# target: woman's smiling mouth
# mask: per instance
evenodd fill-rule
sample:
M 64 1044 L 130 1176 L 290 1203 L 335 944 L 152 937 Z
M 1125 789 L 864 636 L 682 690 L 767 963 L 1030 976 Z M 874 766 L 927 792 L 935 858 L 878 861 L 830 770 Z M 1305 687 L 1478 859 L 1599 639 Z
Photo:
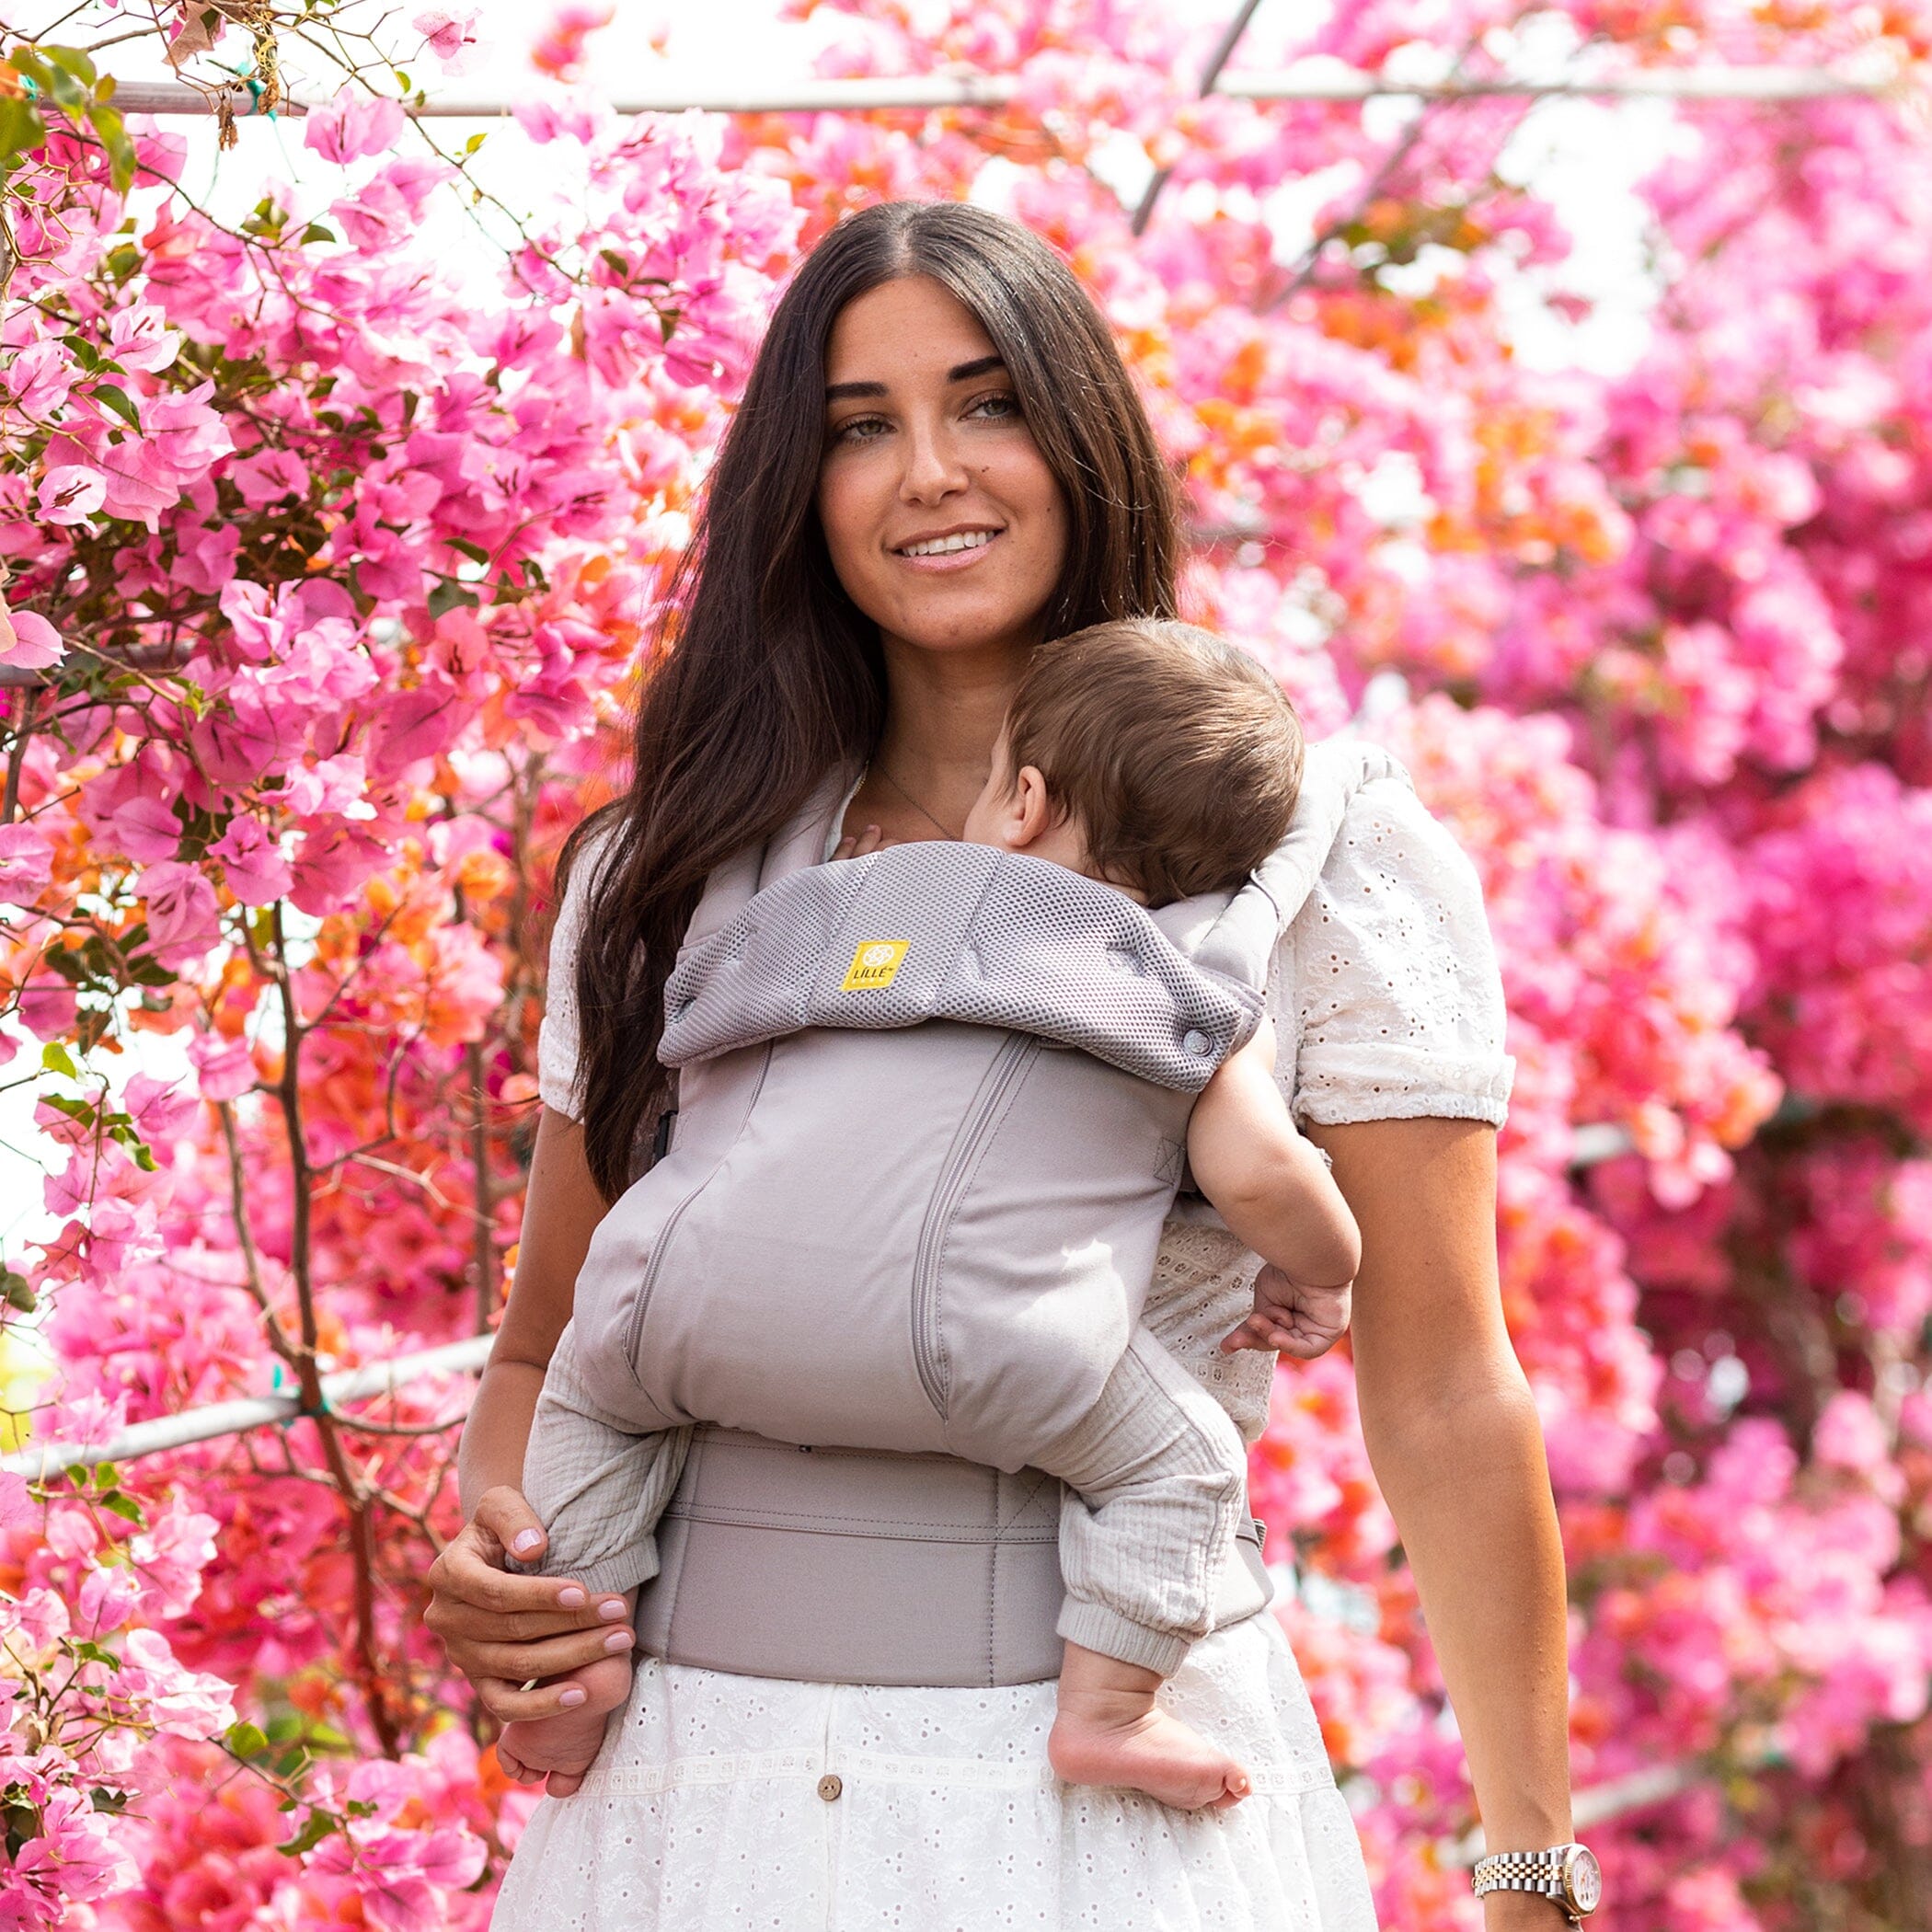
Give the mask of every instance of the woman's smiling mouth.
M 973 526 L 923 536 L 893 548 L 893 555 L 926 567 L 955 567 L 974 560 L 1002 531 L 994 526 Z

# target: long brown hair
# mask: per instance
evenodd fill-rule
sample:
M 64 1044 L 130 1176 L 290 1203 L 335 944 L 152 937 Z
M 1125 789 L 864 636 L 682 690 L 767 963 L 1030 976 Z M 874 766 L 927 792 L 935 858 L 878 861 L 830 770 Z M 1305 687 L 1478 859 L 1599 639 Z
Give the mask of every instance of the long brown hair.
M 977 317 L 1002 357 L 1033 439 L 1062 489 L 1069 526 L 1064 563 L 1045 616 L 1047 637 L 1115 617 L 1173 615 L 1179 543 L 1173 485 L 1107 324 L 1066 266 L 1031 232 L 1005 217 L 966 204 L 890 202 L 849 217 L 817 244 L 780 299 L 710 477 L 706 503 L 673 590 L 638 707 L 629 790 L 579 826 L 563 849 L 562 877 L 598 838 L 575 968 L 581 1038 L 576 1086 L 591 1173 L 608 1200 L 629 1185 L 644 1130 L 669 1098 L 659 1061 L 663 985 L 707 877 L 717 864 L 783 826 L 828 772 L 869 757 L 884 725 L 887 693 L 878 633 L 844 592 L 832 567 L 814 506 L 824 437 L 824 363 L 834 321 L 851 300 L 891 280 L 919 274 L 938 282 Z

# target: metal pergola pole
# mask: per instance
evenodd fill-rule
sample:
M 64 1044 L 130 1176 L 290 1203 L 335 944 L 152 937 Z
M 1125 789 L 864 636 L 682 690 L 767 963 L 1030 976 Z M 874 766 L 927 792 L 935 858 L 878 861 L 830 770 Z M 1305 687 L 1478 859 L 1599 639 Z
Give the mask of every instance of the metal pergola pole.
M 1839 98 L 1887 98 L 1902 89 L 1897 78 L 1857 75 L 1826 68 L 1764 67 L 1662 69 L 1550 80 L 1518 79 L 1420 81 L 1359 72 L 1292 70 L 1217 75 L 1202 93 L 1252 102 L 1346 103 L 1389 98 L 1432 101 L 1575 98 L 1785 102 Z M 611 102 L 618 114 L 693 109 L 734 114 L 880 111 L 1006 107 L 1017 97 L 1018 81 L 1010 76 L 965 73 L 807 79 L 775 85 L 663 85 Z M 184 84 L 129 82 L 117 86 L 113 104 L 123 112 L 167 115 L 209 113 L 220 93 L 238 120 L 257 111 L 247 88 L 203 89 Z M 495 119 L 512 111 L 508 100 L 440 97 L 404 108 L 412 117 L 427 119 Z M 311 102 L 286 98 L 274 112 L 298 118 L 310 110 Z

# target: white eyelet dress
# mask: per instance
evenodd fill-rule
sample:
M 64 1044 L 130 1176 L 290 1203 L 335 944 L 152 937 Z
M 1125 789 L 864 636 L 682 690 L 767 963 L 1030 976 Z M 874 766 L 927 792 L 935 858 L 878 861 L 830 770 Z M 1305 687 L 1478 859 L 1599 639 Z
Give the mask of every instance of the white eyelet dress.
M 1060 1786 L 1045 1757 L 1055 1697 L 1052 1683 L 991 1689 L 882 1687 L 776 1681 L 641 1660 L 628 1704 L 612 1717 L 602 1753 L 578 1795 L 539 1802 L 518 1845 L 491 1922 L 496 1932 L 1374 1932 L 1375 1918 L 1355 1830 L 1332 1777 L 1306 1690 L 1277 1621 L 1266 1612 L 1201 1641 L 1162 1694 L 1174 1710 L 1246 1763 L 1255 1795 L 1227 1812 L 1183 1815 L 1134 1794 Z M 1500 981 L 1473 868 L 1404 783 L 1384 779 L 1358 794 L 1317 890 L 1281 945 L 1269 994 L 1280 1041 L 1279 1074 L 1300 1118 L 1322 1123 L 1431 1115 L 1501 1122 L 1510 1085 Z M 1248 1311 L 1255 1262 L 1223 1229 L 1170 1220 L 1145 1317 L 1166 1344 L 1215 1393 L 1250 1442 L 1265 1426 L 1273 1358 L 1218 1353 L 1217 1340 Z M 582 912 L 573 892 L 558 919 L 539 1059 L 543 1100 L 570 1113 L 577 1046 L 571 959 Z

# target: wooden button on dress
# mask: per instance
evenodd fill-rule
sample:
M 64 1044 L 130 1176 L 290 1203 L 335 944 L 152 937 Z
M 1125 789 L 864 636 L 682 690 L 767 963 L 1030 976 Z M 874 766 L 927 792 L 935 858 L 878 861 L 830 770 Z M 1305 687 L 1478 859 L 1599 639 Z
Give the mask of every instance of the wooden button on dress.
M 835 1801 L 842 1795 L 843 1786 L 841 1777 L 835 1774 L 827 1773 L 817 1783 L 817 1793 L 826 1802 Z

